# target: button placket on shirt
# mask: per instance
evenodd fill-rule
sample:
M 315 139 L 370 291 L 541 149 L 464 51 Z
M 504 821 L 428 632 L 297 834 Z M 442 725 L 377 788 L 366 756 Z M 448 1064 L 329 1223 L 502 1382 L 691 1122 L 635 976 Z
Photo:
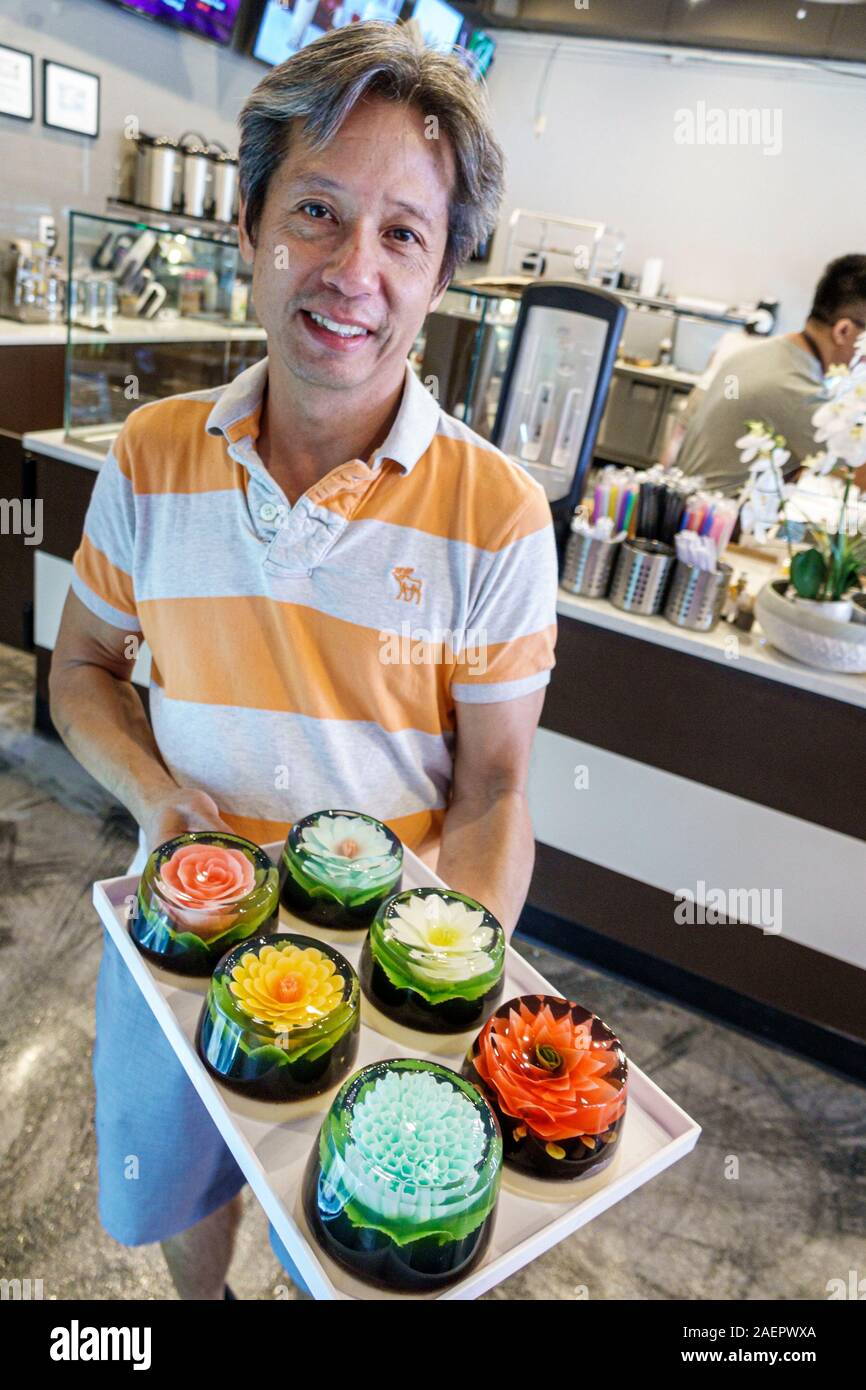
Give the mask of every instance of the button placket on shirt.
M 248 436 L 229 447 L 230 455 L 249 469 L 247 500 L 249 511 L 257 533 L 267 532 L 268 543 L 263 563 L 266 567 L 309 574 L 328 554 L 344 531 L 364 492 L 373 479 L 373 471 L 359 460 L 345 466 L 310 488 L 292 508 L 259 457 Z M 342 492 L 357 493 L 355 501 L 345 515 L 330 511 L 320 504 Z M 275 494 L 284 499 L 281 504 L 270 500 Z M 286 517 L 281 525 L 280 516 Z
M 345 530 L 372 478 L 372 472 L 359 463 L 347 466 L 317 483 L 301 497 L 289 517 L 287 526 L 279 533 L 270 549 L 268 559 L 273 563 L 292 568 L 299 567 L 309 575 L 327 556 Z M 329 499 L 345 492 L 357 494 L 353 505 L 343 514 L 329 510 L 322 504 Z

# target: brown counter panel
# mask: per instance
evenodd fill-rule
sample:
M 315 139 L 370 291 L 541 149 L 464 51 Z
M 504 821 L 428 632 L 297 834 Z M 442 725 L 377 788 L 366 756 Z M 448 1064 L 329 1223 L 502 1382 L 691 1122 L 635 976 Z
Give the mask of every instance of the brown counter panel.
M 23 535 L 14 533 L 11 528 L 7 534 L 0 531 L 0 642 L 21 649 L 30 649 L 34 587 L 33 576 L 35 546 L 26 544 Z M 33 496 L 32 464 L 28 466 L 19 437 L 0 432 L 0 497 L 8 501 L 19 499 L 22 503 Z
M 674 921 L 674 895 L 540 843 L 528 899 L 530 905 L 563 919 L 561 949 L 569 951 L 568 922 L 590 929 L 616 943 L 644 953 L 794 1017 L 861 1042 L 866 1042 L 866 971 L 777 935 L 764 934 L 754 926 L 733 922 L 722 925 L 680 925 Z
M 0 429 L 21 435 L 31 431 L 59 428 L 63 423 L 65 346 L 61 344 L 0 345 Z
M 722 664 L 560 615 L 555 665 L 540 722 L 544 728 L 866 841 L 866 815 L 851 780 L 853 769 L 866 766 L 866 709 L 758 676 Z
M 80 543 L 87 508 L 98 474 L 91 469 L 39 454 L 34 454 L 36 495 L 43 499 L 43 549 L 49 554 L 65 560 L 71 560 Z

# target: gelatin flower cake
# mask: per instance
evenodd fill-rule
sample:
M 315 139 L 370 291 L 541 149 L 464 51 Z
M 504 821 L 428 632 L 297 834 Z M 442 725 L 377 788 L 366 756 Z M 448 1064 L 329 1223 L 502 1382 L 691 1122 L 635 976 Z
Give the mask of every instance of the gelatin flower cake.
M 177 836 L 159 846 L 148 859 L 140 881 L 129 931 L 143 955 L 170 970 L 187 975 L 208 976 L 223 953 L 240 940 L 277 924 L 279 906 L 277 869 L 261 848 L 240 836 L 216 831 L 194 831 Z
M 359 970 L 365 1001 L 365 1016 L 376 1029 L 404 1041 L 405 1030 L 423 1035 L 437 1034 L 456 1035 L 477 1030 L 503 991 L 506 942 L 501 926 L 485 907 L 470 897 L 452 891 L 426 887 L 395 894 L 380 906 L 363 946 Z M 458 1048 L 465 1047 L 465 1039 L 458 1040 Z
M 366 929 L 381 902 L 399 889 L 403 864 L 403 850 L 399 839 L 383 823 L 361 813 L 337 810 L 327 810 L 312 814 L 292 826 L 285 844 L 280 864 L 280 888 L 282 901 L 289 911 L 304 920 L 326 928 L 354 931 Z
M 627 1060 L 617 1037 L 598 1017 L 580 1006 L 554 996 L 530 995 L 504 1003 L 488 1020 L 469 1051 L 462 1074 L 479 1086 L 497 1115 L 502 1129 L 505 1166 L 546 1182 L 570 1182 L 605 1168 L 614 1156 L 627 1106 Z
M 465 1275 L 482 1257 L 489 1242 L 501 1177 L 502 1141 L 492 1109 L 475 1088 L 450 1069 L 434 1063 L 408 1058 L 376 1063 L 361 1069 L 344 1084 L 329 1110 L 307 1164 L 303 1188 L 304 1211 L 310 1230 L 327 1254 L 358 1277 L 393 1291 L 416 1292 L 440 1287 Z
M 196 1047 L 209 1071 L 225 1084 L 255 1099 L 277 1102 L 292 1102 L 313 1097 L 339 1084 L 348 1074 L 357 1056 L 360 1032 L 359 983 L 352 967 L 338 952 L 321 942 L 297 935 L 276 934 L 241 943 L 227 954 L 214 971 L 199 1024 Z

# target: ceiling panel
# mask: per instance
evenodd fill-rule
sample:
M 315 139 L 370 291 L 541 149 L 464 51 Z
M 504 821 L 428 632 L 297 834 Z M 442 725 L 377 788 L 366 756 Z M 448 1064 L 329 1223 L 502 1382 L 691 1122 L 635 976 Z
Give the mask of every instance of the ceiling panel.
M 846 6 L 834 6 L 835 18 L 831 33 L 828 51 L 831 56 L 839 58 L 866 60 L 866 4 Z
M 667 22 L 666 38 L 677 42 L 699 45 L 725 46 L 762 51 L 819 55 L 827 52 L 833 25 L 841 6 L 812 3 L 808 0 L 697 0 L 671 0 Z M 805 12 L 805 18 L 797 20 L 797 12 Z
M 578 9 L 572 0 L 523 0 L 520 9 L 520 20 L 523 27 L 542 26 L 568 27 L 568 32 L 576 36 L 597 37 L 612 37 L 645 41 L 663 39 L 670 0 L 589 0 L 588 8 Z

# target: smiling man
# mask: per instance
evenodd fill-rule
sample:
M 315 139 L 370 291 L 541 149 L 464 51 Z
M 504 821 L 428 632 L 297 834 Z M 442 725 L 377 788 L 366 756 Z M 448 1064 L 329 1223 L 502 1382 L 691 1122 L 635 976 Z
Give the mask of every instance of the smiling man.
M 268 337 L 268 358 L 222 388 L 145 405 L 131 415 L 101 470 L 87 517 L 52 667 L 52 717 L 72 752 L 132 812 L 142 830 L 137 872 L 147 851 L 185 829 L 229 828 L 261 844 L 282 840 L 293 820 L 329 806 L 362 810 L 383 819 L 451 885 L 483 901 L 511 932 L 521 911 L 533 865 L 533 837 L 524 793 L 529 754 L 554 656 L 556 560 L 549 510 L 542 489 L 520 469 L 440 408 L 408 366 L 407 355 L 427 313 L 438 304 L 454 269 L 494 227 L 502 193 L 502 162 L 480 89 L 457 59 L 426 49 L 410 29 L 373 23 L 334 31 L 267 75 L 242 111 L 240 252 L 253 266 L 255 306 Z M 159 1240 L 181 1298 L 222 1298 L 244 1178 L 106 934 L 98 984 L 95 1065 L 101 1220 L 111 1236 L 132 1245 Z M 135 640 L 151 648 L 150 724 L 130 680 Z

